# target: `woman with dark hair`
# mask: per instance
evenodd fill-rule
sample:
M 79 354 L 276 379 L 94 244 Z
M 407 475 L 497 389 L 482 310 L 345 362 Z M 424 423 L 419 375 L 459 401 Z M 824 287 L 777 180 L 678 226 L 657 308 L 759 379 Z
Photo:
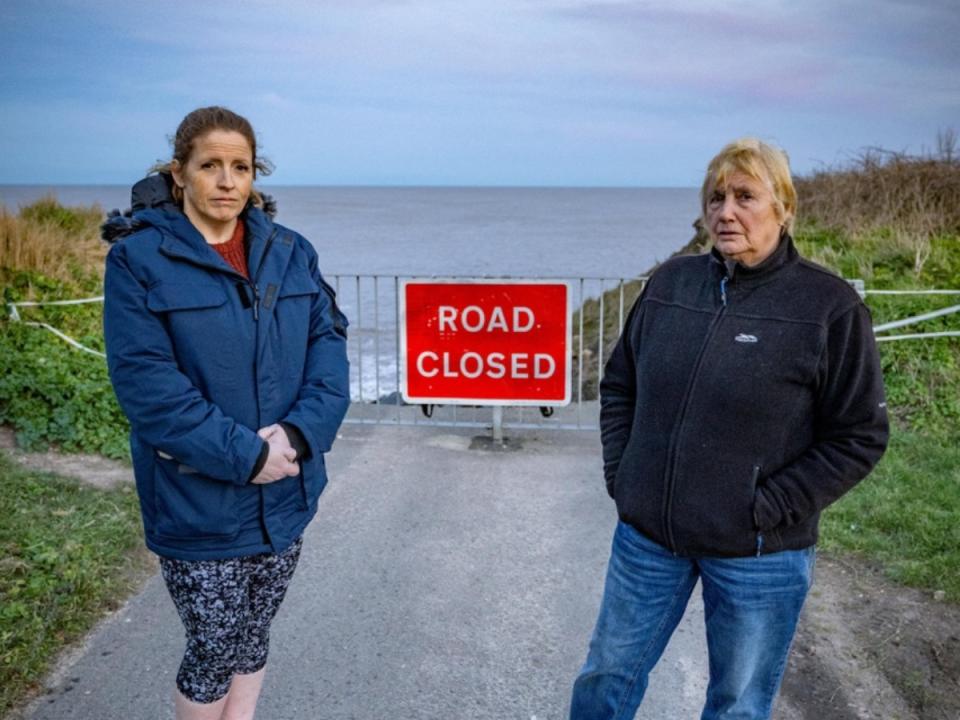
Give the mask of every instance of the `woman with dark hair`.
M 656 270 L 630 313 L 601 381 L 601 433 L 606 489 L 615 501 L 620 521 L 615 530 L 602 602 L 587 659 L 573 687 L 571 720 L 632 720 L 644 695 L 649 674 L 665 648 L 698 581 L 702 587 L 710 674 L 702 720 L 764 720 L 770 716 L 802 606 L 811 583 L 820 512 L 865 477 L 884 452 L 889 433 L 880 366 L 868 309 L 845 280 L 799 256 L 790 236 L 798 201 L 784 152 L 751 137 L 728 143 L 709 164 L 701 191 L 702 219 L 714 246 L 709 254 L 672 259 Z
M 118 399 L 131 424 L 131 451 L 148 547 L 160 556 L 161 572 L 186 630 L 187 646 L 176 680 L 176 715 L 180 720 L 253 718 L 267 659 L 270 625 L 297 565 L 304 529 L 317 510 L 318 498 L 327 481 L 323 455 L 330 449 L 349 403 L 346 322 L 318 268 L 316 251 L 303 237 L 271 221 L 252 182 L 270 167 L 257 156 L 256 138 L 248 120 L 222 107 L 206 107 L 187 114 L 176 132 L 172 162 L 134 188 L 132 217 L 109 220 L 104 232 L 114 243 L 106 262 L 104 325 L 110 375 Z

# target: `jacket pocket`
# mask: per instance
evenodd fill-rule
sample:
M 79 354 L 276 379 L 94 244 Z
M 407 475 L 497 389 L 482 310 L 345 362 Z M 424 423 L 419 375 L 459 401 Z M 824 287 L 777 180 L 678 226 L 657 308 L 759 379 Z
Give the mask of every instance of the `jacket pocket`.
M 225 288 L 212 284 L 187 285 L 160 281 L 147 291 L 146 304 L 151 313 L 162 319 L 180 369 L 197 385 L 207 385 L 213 376 L 226 375 L 244 371 L 239 364 L 243 355 L 241 348 L 245 332 L 238 325 L 236 314 L 239 303 L 232 307 L 228 304 Z
M 336 302 L 336 294 L 333 288 L 324 280 L 320 277 L 320 286 L 310 275 L 301 271 L 289 273 L 278 293 L 278 299 L 288 301 L 292 299 L 305 298 L 312 304 L 321 291 L 325 294 L 329 304 L 328 309 L 329 319 L 336 333 L 345 338 L 347 337 L 348 320 L 339 308 Z
M 269 284 L 265 290 L 263 308 L 273 313 L 275 319 L 272 325 L 270 342 L 282 344 L 283 354 L 286 358 L 302 358 L 306 351 L 310 332 L 312 307 L 321 290 L 315 281 L 304 271 L 291 270 L 284 279 L 282 285 L 278 288 Z
M 762 466 L 754 464 L 752 468 L 751 483 L 751 490 L 755 497 L 758 486 L 760 474 L 762 470 Z
M 319 497 L 325 487 L 327 480 L 323 455 L 312 456 L 302 463 L 300 476 L 304 507 L 308 509 L 316 505 Z
M 211 479 L 186 466 L 180 465 L 176 460 L 158 456 L 155 465 L 154 499 L 155 509 L 155 533 L 166 537 L 180 539 L 226 538 L 236 536 L 239 530 L 239 521 L 237 507 L 237 488 L 234 484 Z
M 319 293 L 320 288 L 314 280 L 307 274 L 303 272 L 291 271 L 285 279 L 278 293 L 279 299 L 302 295 L 313 295 Z
M 146 299 L 147 307 L 151 312 L 160 313 L 176 311 L 195 310 L 218 307 L 226 303 L 227 298 L 225 290 L 218 285 L 202 285 L 178 283 L 159 282 L 148 289 Z

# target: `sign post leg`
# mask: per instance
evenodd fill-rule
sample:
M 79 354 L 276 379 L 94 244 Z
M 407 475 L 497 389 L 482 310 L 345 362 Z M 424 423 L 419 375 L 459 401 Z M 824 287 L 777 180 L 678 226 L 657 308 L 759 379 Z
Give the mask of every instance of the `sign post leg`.
M 503 407 L 499 405 L 493 406 L 493 442 L 499 445 L 503 445 L 503 429 L 502 425 L 503 415 Z

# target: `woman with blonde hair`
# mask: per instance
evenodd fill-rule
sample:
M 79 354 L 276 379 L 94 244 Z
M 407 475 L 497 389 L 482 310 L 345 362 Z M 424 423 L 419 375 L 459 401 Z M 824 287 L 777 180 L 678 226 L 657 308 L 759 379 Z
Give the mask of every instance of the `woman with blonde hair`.
M 747 138 L 727 144 L 708 166 L 701 193 L 702 219 L 714 246 L 709 254 L 674 258 L 656 270 L 631 311 L 601 382 L 601 431 L 606 487 L 617 506 L 618 516 L 602 603 L 586 661 L 573 687 L 571 720 L 632 719 L 645 693 L 648 677 L 680 620 L 697 580 L 702 584 L 710 676 L 702 720 L 769 718 L 800 612 L 811 583 L 820 512 L 867 475 L 887 447 L 888 425 L 882 378 L 868 310 L 845 280 L 799 256 L 790 235 L 798 204 L 785 153 L 759 140 Z

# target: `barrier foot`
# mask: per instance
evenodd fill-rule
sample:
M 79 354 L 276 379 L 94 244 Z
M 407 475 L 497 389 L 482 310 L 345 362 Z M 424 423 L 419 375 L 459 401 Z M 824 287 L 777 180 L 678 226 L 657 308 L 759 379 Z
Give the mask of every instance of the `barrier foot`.
M 499 445 L 503 445 L 504 441 L 503 434 L 503 407 L 499 405 L 493 406 L 493 424 L 492 428 L 493 436 L 493 442 Z

